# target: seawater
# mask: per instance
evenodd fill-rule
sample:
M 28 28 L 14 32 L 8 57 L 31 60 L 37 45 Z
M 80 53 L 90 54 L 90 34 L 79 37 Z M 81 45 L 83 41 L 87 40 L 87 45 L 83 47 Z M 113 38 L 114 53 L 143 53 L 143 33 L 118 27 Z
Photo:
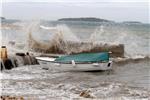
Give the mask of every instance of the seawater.
M 79 41 L 90 41 L 94 42 L 113 43 L 117 43 L 124 44 L 125 46 L 125 54 L 128 56 L 142 55 L 143 56 L 150 56 L 149 49 L 149 41 L 150 37 L 149 34 L 150 30 L 150 26 L 149 24 L 145 24 L 139 23 L 140 24 L 128 23 L 114 23 L 94 22 L 74 21 L 69 22 L 67 21 L 18 21 L 11 23 L 8 21 L 2 22 L 4 25 L 9 23 L 10 24 L 10 26 L 6 25 L 6 27 L 1 29 L 2 33 L 2 37 L 3 41 L 2 41 L 4 45 L 8 45 L 9 40 L 10 41 L 14 41 L 19 44 L 21 45 L 22 44 L 23 45 L 19 47 L 22 49 L 22 48 L 27 49 L 26 45 L 28 44 L 27 42 L 28 38 L 28 34 L 31 33 L 34 39 L 39 41 L 46 42 L 50 41 L 51 39 L 59 37 L 63 37 L 64 40 Z M 55 29 L 62 33 L 62 35 L 57 36 L 55 30 Z M 12 27 L 17 25 L 17 28 Z
M 63 72 L 47 70 L 42 69 L 43 66 L 38 65 L 32 66 L 23 66 L 9 70 L 5 70 L 0 73 L 2 86 L 0 86 L 2 95 L 10 95 L 21 96 L 38 99 L 70 99 L 83 98 L 79 96 L 82 91 L 89 90 L 92 96 L 97 99 L 104 99 L 102 98 L 111 99 L 139 99 L 148 99 L 150 92 L 146 89 L 150 88 L 149 81 L 150 77 L 149 72 L 149 60 L 145 59 L 144 60 L 135 62 L 136 61 L 125 62 L 125 64 L 115 63 L 113 66 L 113 71 L 109 73 L 105 72 Z M 28 38 L 30 32 L 34 39 L 43 43 L 47 43 L 54 38 L 62 37 L 65 40 L 79 41 L 106 42 L 115 44 L 120 43 L 125 45 L 125 55 L 130 57 L 139 56 L 149 56 L 149 34 L 150 24 L 138 24 L 116 23 L 109 23 L 87 22 L 80 22 L 82 21 L 74 22 L 70 22 L 48 21 L 9 21 L 2 22 L 1 35 L 2 40 L 2 45 L 7 45 L 8 51 L 12 53 L 19 52 L 24 52 L 29 50 L 28 45 Z M 60 34 L 55 33 L 55 29 L 60 31 L 62 33 Z M 16 44 L 14 47 L 10 42 L 15 42 Z

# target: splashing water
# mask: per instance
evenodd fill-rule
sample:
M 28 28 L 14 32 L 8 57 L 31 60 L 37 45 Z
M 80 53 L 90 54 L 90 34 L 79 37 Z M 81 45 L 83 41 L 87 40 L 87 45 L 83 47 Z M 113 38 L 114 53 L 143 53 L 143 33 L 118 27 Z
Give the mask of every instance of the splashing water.
M 46 50 L 50 48 L 60 48 L 60 50 L 62 50 L 69 54 L 71 48 L 66 45 L 68 45 L 67 41 L 71 41 L 80 42 L 80 41 L 70 30 L 66 25 L 58 25 L 54 27 L 47 27 L 37 24 L 39 25 L 35 24 L 32 24 L 30 28 L 27 30 L 30 30 L 26 33 L 28 33 L 28 38 L 29 36 L 28 41 L 28 48 L 35 48 L 39 46 L 37 45 L 41 45 L 41 49 L 42 48 Z M 35 44 L 36 43 L 38 44 Z
M 30 46 L 35 46 L 33 42 L 37 41 L 39 46 L 43 44 L 42 48 L 46 48 L 47 49 L 51 47 L 58 47 L 62 50 L 69 54 L 69 53 L 73 51 L 78 52 L 87 49 L 91 49 L 91 48 L 96 46 L 95 43 L 99 44 L 103 44 L 107 43 L 116 44 L 120 43 L 125 45 L 125 51 L 127 56 L 143 55 L 145 56 L 150 55 L 148 51 L 149 51 L 149 47 L 148 43 L 149 37 L 148 33 L 149 31 L 149 25 L 136 25 L 112 24 L 96 24 L 91 22 L 90 24 L 84 23 L 76 22 L 76 24 L 72 23 L 61 23 L 56 21 L 55 23 L 51 22 L 34 21 L 30 22 L 18 22 L 17 25 L 20 23 L 21 29 L 17 30 L 13 29 L 4 29 L 2 32 L 3 41 L 7 41 L 6 45 L 8 45 L 9 41 L 10 40 L 14 40 L 17 44 L 17 45 L 20 49 L 20 45 L 22 45 L 21 49 L 22 48 L 26 51 L 30 50 Z M 67 41 L 73 41 L 81 43 L 85 40 L 92 43 L 93 44 L 84 46 L 80 45 L 79 44 L 80 48 L 76 47 L 70 46 Z M 81 35 L 81 37 L 86 36 L 87 38 L 85 39 L 79 38 Z M 83 26 L 81 27 L 76 27 L 78 26 Z M 95 31 L 91 31 L 95 29 Z
M 104 30 L 104 26 L 99 26 L 101 27 L 97 28 L 93 34 L 91 34 L 90 39 L 91 42 L 93 42 L 97 41 L 97 37 L 100 35 L 102 38 L 103 34 L 105 34 Z M 102 42 L 102 41 L 101 40 L 101 42 Z
M 33 48 L 35 51 L 39 51 L 39 50 L 44 52 L 53 53 L 61 53 L 70 54 L 74 53 L 89 52 L 96 52 L 105 51 L 105 49 L 110 48 L 112 47 L 110 46 L 116 46 L 109 43 L 110 44 L 108 44 L 104 42 L 103 43 L 90 41 L 83 42 L 83 41 L 78 39 L 76 35 L 74 35 L 66 25 L 57 25 L 57 26 L 53 28 L 51 27 L 47 27 L 43 26 L 40 28 L 42 28 L 40 31 L 39 28 L 37 33 L 36 31 L 29 32 L 29 46 L 30 44 L 29 48 Z M 39 40 L 37 37 L 35 39 L 34 33 L 38 34 L 42 34 L 43 35 L 39 37 L 42 38 L 47 33 L 42 32 L 41 31 L 41 30 L 45 29 L 46 27 L 46 31 L 51 35 L 44 44 L 44 42 L 41 42 L 40 38 Z M 38 33 L 39 31 L 41 33 Z M 54 31 L 55 29 L 55 33 Z M 103 46 L 103 50 L 102 48 Z M 120 52 L 122 52 L 121 50 Z
M 90 39 L 93 43 L 95 41 L 99 41 L 108 43 L 110 42 L 114 44 L 116 44 L 120 43 L 125 45 L 125 50 L 126 56 L 132 57 L 134 56 L 141 55 L 146 56 L 150 56 L 148 47 L 149 47 L 148 44 L 149 44 L 149 40 L 145 37 L 143 36 L 148 36 L 148 33 L 140 34 L 137 33 L 144 32 L 144 31 L 139 30 L 138 32 L 138 29 L 135 33 L 135 30 L 133 31 L 125 29 L 119 29 L 119 28 L 118 26 L 118 30 L 114 30 L 116 29 L 112 26 L 110 27 L 109 25 L 110 29 L 105 26 L 101 25 L 103 26 L 98 27 L 93 34 L 92 33 Z

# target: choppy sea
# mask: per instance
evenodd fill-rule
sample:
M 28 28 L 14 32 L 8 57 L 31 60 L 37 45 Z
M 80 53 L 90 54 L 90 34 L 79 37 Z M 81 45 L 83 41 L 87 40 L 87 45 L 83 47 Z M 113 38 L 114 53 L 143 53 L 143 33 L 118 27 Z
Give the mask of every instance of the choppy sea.
M 149 60 L 150 52 L 149 48 L 150 32 L 150 25 L 142 23 L 112 23 L 97 22 L 71 21 L 67 22 L 63 21 L 48 21 L 44 20 L 36 21 L 4 20 L 6 21 L 2 21 L 1 30 L 1 37 L 2 41 L 1 45 L 6 45 L 8 49 L 8 53 L 25 52 L 29 50 L 27 43 L 29 33 L 32 33 L 32 36 L 38 41 L 47 42 L 52 39 L 55 33 L 52 31 L 56 29 L 62 32 L 64 40 L 83 41 L 89 41 L 109 43 L 117 43 L 125 45 L 125 56 L 131 58 L 138 57 L 142 58 L 147 57 L 149 58 L 137 61 L 133 61 L 122 63 L 115 63 L 113 66 L 113 71 L 109 72 L 63 72 L 47 70 L 42 69 L 43 66 L 37 65 L 27 66 L 23 66 L 9 70 L 5 70 L 1 72 L 1 91 L 2 95 L 8 95 L 23 96 L 27 98 L 42 99 L 46 99 L 50 98 L 55 100 L 56 99 L 81 99 L 86 98 L 81 96 L 82 91 L 88 91 L 88 93 L 91 97 L 89 98 L 102 99 L 112 99 L 116 100 L 115 98 L 122 100 L 131 99 L 148 100 L 150 93 L 150 73 Z M 16 46 L 12 46 L 14 42 Z

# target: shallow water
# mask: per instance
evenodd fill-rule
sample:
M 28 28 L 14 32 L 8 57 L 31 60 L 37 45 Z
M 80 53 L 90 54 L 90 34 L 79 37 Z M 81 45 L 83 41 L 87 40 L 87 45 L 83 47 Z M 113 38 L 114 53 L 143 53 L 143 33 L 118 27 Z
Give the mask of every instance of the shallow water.
M 150 83 L 149 81 L 150 77 L 149 70 L 148 61 L 141 61 L 137 63 L 135 63 L 131 62 L 127 64 L 122 64 L 121 66 L 118 64 L 114 64 L 113 67 L 113 71 L 109 72 L 108 71 L 104 72 L 63 72 L 41 69 L 45 66 L 36 65 L 28 66 L 24 66 L 12 69 L 13 70 L 5 70 L 1 73 L 2 91 L 2 95 L 10 95 L 23 96 L 27 98 L 34 98 L 38 99 L 47 98 L 57 99 L 81 98 L 85 98 L 80 96 L 80 93 L 86 90 L 90 90 L 89 94 L 94 98 L 111 98 L 131 99 L 135 98 L 140 100 L 141 99 L 148 99 L 150 92 L 150 91 L 147 90 L 150 89 Z

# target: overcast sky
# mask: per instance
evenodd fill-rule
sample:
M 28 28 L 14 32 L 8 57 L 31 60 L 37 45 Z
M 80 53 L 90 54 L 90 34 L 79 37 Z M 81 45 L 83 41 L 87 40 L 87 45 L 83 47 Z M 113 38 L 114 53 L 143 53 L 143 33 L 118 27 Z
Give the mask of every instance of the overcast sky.
M 1 1 L 2 8 L 1 9 L 1 14 L 0 16 L 3 16 L 7 18 L 20 19 L 42 19 L 55 20 L 59 18 L 66 17 L 94 17 L 112 20 L 119 22 L 122 21 L 139 21 L 143 22 L 148 23 L 149 17 L 149 4 L 148 0 L 102 0 L 42 0 L 19 0 L 5 0 Z

